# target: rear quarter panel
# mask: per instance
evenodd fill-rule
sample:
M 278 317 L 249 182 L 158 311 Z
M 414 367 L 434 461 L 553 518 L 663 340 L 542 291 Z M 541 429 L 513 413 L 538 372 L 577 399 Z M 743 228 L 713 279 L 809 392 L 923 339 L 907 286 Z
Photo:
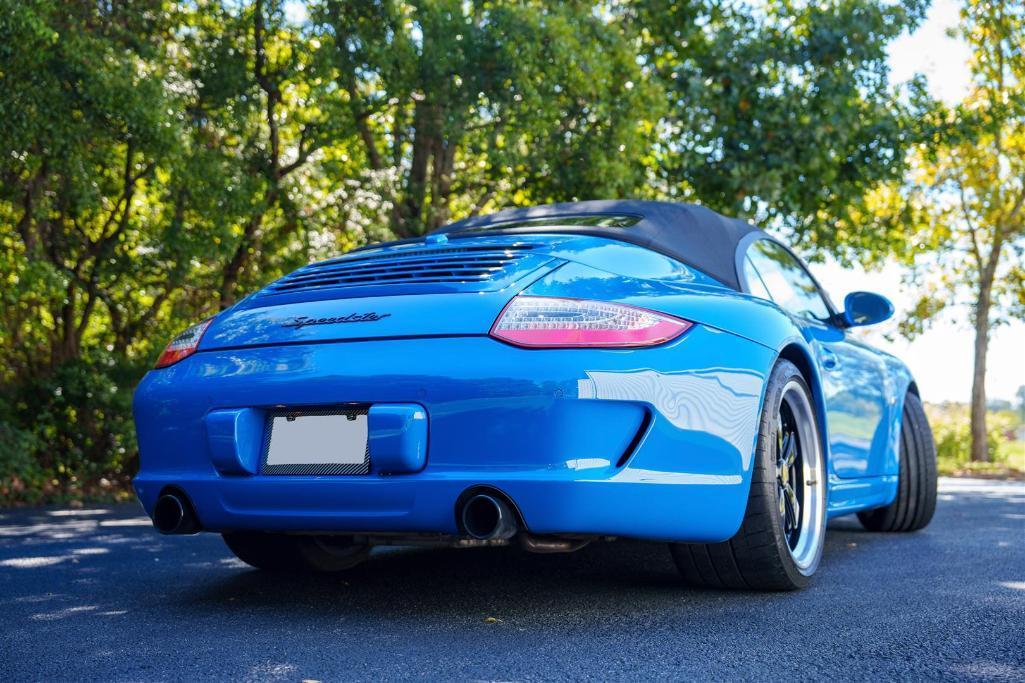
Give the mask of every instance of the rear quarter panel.
M 542 296 L 556 296 L 613 300 L 674 315 L 707 327 L 742 337 L 771 351 L 757 371 L 765 377 L 781 356 L 795 362 L 806 375 L 813 393 L 822 445 L 830 472 L 830 514 L 835 515 L 889 503 L 895 494 L 899 460 L 900 425 L 904 397 L 914 382 L 906 366 L 894 356 L 866 347 L 882 359 L 884 370 L 883 382 L 886 405 L 882 428 L 872 443 L 871 460 L 882 463 L 882 476 L 842 479 L 833 472 L 833 459 L 830 447 L 829 407 L 826 402 L 823 372 L 819 364 L 814 331 L 803 327 L 772 303 L 722 287 L 692 282 L 650 280 L 592 268 L 579 263 L 568 263 L 535 283 L 525 293 Z

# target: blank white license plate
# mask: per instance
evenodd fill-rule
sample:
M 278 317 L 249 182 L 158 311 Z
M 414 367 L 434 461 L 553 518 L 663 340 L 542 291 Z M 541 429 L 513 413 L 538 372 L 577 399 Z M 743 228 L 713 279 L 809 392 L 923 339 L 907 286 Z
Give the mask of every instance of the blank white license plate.
M 368 418 L 366 412 L 343 414 L 273 414 L 269 416 L 268 439 L 263 465 L 263 472 L 269 474 L 363 474 L 369 472 L 368 443 Z

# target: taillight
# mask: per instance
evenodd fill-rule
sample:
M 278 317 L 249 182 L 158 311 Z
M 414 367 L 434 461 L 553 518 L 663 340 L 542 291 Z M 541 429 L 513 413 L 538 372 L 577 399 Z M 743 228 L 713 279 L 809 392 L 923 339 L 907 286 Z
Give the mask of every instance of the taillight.
M 491 336 L 519 346 L 545 348 L 588 347 L 640 347 L 660 344 L 678 337 L 692 326 L 691 322 L 637 307 L 600 301 L 528 296 L 517 296 L 506 306 L 491 330 Z
M 196 352 L 201 339 L 206 330 L 214 319 L 210 318 L 188 328 L 173 339 L 164 350 L 156 362 L 155 368 L 164 368 L 180 361 Z

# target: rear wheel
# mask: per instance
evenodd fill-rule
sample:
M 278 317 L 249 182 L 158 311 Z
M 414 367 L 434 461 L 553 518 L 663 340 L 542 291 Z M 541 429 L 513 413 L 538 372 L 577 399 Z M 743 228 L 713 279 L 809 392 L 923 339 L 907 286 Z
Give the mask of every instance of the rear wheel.
M 670 544 L 674 559 L 684 579 L 691 585 L 704 587 L 770 590 L 791 590 L 804 587 L 818 566 L 823 548 L 826 520 L 826 477 L 814 406 L 810 391 L 799 370 L 790 362 L 781 359 L 774 368 L 767 384 L 752 475 L 750 495 L 741 528 L 731 540 L 715 544 Z
M 240 560 L 256 568 L 269 571 L 296 572 L 337 572 L 351 568 L 365 561 L 369 553 L 369 546 L 353 543 L 348 537 L 273 534 L 260 532 L 231 532 L 222 534 L 227 546 Z
M 895 500 L 888 506 L 858 513 L 858 517 L 865 528 L 872 531 L 893 532 L 917 531 L 928 525 L 935 511 L 937 495 L 937 474 L 936 451 L 931 430 L 919 397 L 909 392 L 905 398 L 902 418 L 898 491 Z

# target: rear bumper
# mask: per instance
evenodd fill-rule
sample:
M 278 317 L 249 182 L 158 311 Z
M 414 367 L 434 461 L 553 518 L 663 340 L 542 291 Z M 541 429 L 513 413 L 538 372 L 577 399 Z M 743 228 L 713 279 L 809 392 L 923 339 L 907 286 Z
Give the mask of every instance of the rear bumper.
M 530 532 L 573 533 L 688 541 L 719 541 L 735 534 L 746 505 L 763 378 L 773 360 L 770 351 L 738 337 L 698 327 L 673 344 L 643 351 L 581 350 L 525 351 L 482 337 L 330 343 L 202 352 L 170 368 L 148 374 L 136 392 L 135 407 L 142 469 L 133 483 L 148 513 L 165 486 L 179 487 L 189 497 L 205 530 L 237 530 L 458 534 L 455 500 L 469 487 L 488 486 L 504 492 L 518 508 Z M 423 406 L 428 416 L 427 464 L 416 473 L 348 476 L 287 476 L 225 471 L 214 463 L 207 417 L 214 412 L 235 409 L 405 402 Z
M 241 530 L 458 534 L 456 501 L 466 489 L 483 485 L 505 492 L 519 510 L 529 531 L 540 534 L 573 533 L 669 540 L 718 541 L 734 535 L 747 497 L 740 476 L 687 475 L 642 477 L 626 469 L 623 477 L 600 480 L 541 471 L 496 477 L 494 472 L 464 472 L 458 477 L 426 473 L 406 477 L 316 478 L 298 477 L 206 478 L 185 479 L 173 476 L 139 476 L 135 481 L 136 490 L 149 511 L 159 492 L 168 484 L 183 489 L 192 501 L 204 530 Z

